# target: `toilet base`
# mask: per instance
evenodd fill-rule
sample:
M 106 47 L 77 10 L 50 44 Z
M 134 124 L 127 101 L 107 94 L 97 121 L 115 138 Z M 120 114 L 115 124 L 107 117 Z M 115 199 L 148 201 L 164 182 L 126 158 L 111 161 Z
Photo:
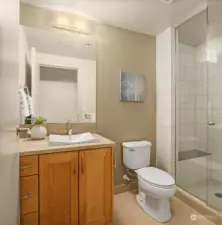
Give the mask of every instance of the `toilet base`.
M 169 221 L 171 218 L 171 214 L 170 201 L 167 197 L 167 199 L 157 199 L 150 196 L 145 195 L 144 193 L 140 191 L 137 195 L 136 197 L 137 201 L 144 211 L 155 220 L 158 222 L 163 223 Z

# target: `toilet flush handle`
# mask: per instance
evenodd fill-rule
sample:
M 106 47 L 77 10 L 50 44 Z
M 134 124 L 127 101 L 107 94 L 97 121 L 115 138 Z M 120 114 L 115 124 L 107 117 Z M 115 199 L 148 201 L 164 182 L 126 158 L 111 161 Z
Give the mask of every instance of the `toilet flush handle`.
M 134 151 L 134 148 L 128 148 L 129 151 Z

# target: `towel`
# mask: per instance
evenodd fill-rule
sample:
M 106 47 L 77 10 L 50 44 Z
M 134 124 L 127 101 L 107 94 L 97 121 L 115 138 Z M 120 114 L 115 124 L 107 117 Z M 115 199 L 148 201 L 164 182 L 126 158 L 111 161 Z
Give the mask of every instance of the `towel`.
M 32 97 L 28 95 L 26 95 L 27 99 L 28 106 L 29 112 L 30 115 L 33 116 L 34 116 L 34 112 L 33 101 Z
M 20 99 L 20 110 L 21 116 L 22 114 L 25 118 L 26 117 L 30 116 L 29 105 L 28 106 L 27 96 L 25 92 L 20 87 L 19 91 Z

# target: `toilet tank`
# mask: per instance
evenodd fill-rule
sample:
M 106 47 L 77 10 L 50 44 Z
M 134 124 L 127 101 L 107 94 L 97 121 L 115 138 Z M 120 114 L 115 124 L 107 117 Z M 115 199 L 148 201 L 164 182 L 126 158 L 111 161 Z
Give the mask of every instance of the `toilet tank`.
M 126 167 L 133 170 L 146 167 L 150 165 L 151 146 L 152 145 L 151 142 L 147 141 L 137 141 L 133 142 L 124 142 L 122 143 L 123 147 L 123 162 L 125 166 Z

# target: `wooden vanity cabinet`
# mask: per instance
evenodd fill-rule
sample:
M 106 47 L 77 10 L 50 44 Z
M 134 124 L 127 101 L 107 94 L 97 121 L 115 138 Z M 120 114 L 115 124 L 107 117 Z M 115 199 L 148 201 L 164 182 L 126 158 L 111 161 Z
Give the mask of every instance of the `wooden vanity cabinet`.
M 40 192 L 40 225 L 78 225 L 78 152 L 67 152 L 65 153 L 57 153 L 42 155 L 39 156 L 39 170 Z
M 20 157 L 20 164 L 29 170 L 21 173 L 28 177 L 20 176 L 20 192 L 28 195 L 30 190 L 31 195 L 28 202 L 22 202 L 27 200 L 21 199 L 21 225 L 107 225 L 112 221 L 113 187 L 113 165 L 112 148 L 99 148 L 101 149 L 85 150 L 35 155 L 35 157 L 31 156 Z M 26 180 L 27 185 L 23 188 L 24 180 Z M 30 166 L 30 160 L 34 166 Z M 25 165 L 21 164 L 25 161 Z
M 80 225 L 103 225 L 108 224 L 111 220 L 112 214 L 112 150 L 108 149 L 81 151 L 79 154 L 79 211 L 80 209 L 79 216 Z
M 38 165 L 38 155 L 34 155 L 36 156 L 26 156 L 20 157 L 20 211 L 21 225 L 39 225 L 39 193 L 39 186 Z
M 24 225 L 39 225 L 39 219 L 38 212 L 34 212 L 34 213 L 27 214 L 25 215 L 21 215 L 21 223 L 19 224 Z

